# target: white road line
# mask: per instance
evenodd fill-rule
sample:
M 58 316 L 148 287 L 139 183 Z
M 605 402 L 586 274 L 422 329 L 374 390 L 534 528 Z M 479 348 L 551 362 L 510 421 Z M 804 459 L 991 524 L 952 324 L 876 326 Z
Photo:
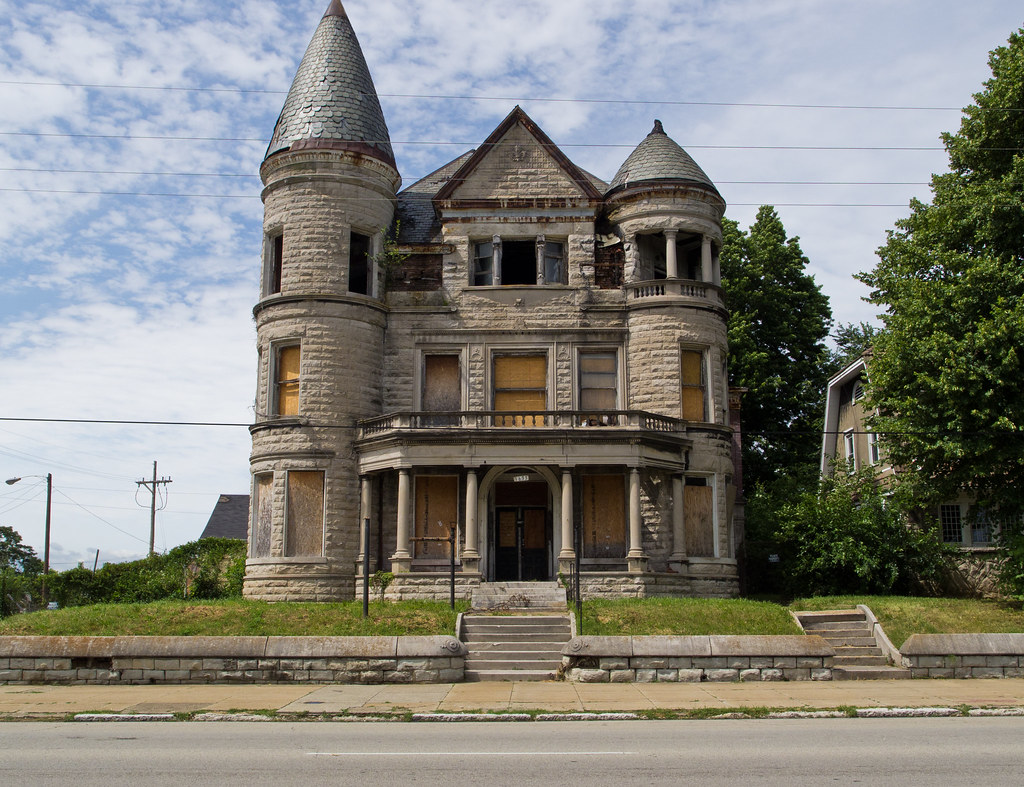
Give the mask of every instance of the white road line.
M 535 751 L 531 752 L 521 751 L 474 751 L 454 752 L 448 751 L 426 752 L 307 752 L 307 756 L 327 757 L 418 757 L 434 755 L 465 756 L 556 756 L 560 757 L 573 756 L 610 756 L 635 755 L 639 752 L 619 751 Z

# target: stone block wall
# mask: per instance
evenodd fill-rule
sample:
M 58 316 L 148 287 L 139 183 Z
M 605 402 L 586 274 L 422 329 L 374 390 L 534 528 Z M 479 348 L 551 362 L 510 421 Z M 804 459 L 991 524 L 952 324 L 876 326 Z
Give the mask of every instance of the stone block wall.
M 900 651 L 914 678 L 1024 678 L 1024 633 L 1003 634 L 915 634 L 907 639 Z

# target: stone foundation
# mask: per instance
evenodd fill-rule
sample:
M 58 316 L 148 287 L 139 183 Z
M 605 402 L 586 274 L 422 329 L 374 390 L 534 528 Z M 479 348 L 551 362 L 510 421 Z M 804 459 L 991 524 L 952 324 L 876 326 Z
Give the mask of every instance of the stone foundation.
M 913 678 L 1024 678 L 1024 634 L 985 634 L 929 635 L 915 634 L 908 638 L 901 650 L 904 661 L 909 663 Z
M 450 596 L 450 576 L 449 572 L 439 573 L 411 573 L 396 573 L 385 594 L 385 599 L 389 601 L 418 600 L 436 600 L 447 601 Z M 481 578 L 479 574 L 455 574 L 455 598 L 461 600 L 470 600 L 474 589 L 480 586 Z M 356 581 L 356 598 L 362 598 L 362 580 L 359 576 Z M 378 597 L 371 586 L 371 599 Z
M 733 598 L 739 596 L 739 585 L 735 560 L 725 560 L 712 563 L 702 563 L 696 571 L 634 574 L 630 573 L 581 572 L 581 588 L 584 599 L 603 598 L 688 597 L 717 598 Z

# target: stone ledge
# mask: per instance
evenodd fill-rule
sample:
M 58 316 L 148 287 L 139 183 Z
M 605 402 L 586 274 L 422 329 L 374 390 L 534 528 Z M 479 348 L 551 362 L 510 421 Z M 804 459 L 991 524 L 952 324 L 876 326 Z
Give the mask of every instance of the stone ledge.
M 922 656 L 1024 656 L 1024 633 L 1007 633 L 1005 634 L 914 634 L 909 637 L 901 648 L 901 653 L 907 657 Z
M 734 636 L 704 635 L 700 636 L 578 636 L 569 641 L 562 649 L 562 655 L 572 657 L 701 657 L 724 656 L 773 657 L 834 657 L 834 649 L 818 635 Z

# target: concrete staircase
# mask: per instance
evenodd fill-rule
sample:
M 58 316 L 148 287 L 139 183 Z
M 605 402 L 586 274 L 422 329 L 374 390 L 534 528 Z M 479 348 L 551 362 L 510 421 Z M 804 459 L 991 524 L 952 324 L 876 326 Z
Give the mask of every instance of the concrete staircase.
M 571 626 L 567 612 L 565 591 L 553 582 L 487 583 L 473 593 L 471 611 L 463 615 L 460 637 L 468 649 L 465 665 L 465 681 L 532 681 L 553 680 L 561 663 L 561 649 L 571 636 Z
M 884 679 L 908 679 L 912 676 L 909 669 L 891 666 L 875 639 L 871 624 L 860 610 L 840 610 L 817 612 L 796 612 L 799 622 L 807 633 L 822 636 L 834 649 L 833 680 Z

